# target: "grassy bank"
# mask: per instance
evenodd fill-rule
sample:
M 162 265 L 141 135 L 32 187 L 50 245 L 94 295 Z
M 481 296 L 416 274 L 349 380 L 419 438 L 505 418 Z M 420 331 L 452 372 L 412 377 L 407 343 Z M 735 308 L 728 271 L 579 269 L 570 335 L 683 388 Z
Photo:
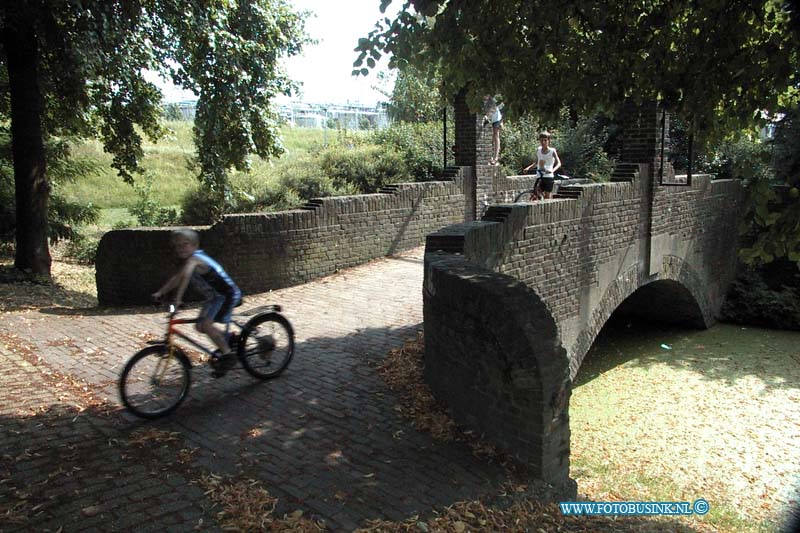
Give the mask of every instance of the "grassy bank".
M 178 206 L 185 193 L 197 187 L 196 170 L 190 169 L 195 153 L 192 137 L 192 122 L 177 121 L 166 124 L 172 133 L 154 144 L 145 138 L 143 145 L 145 155 L 141 164 L 147 176 L 153 177 L 152 198 L 162 206 Z M 103 150 L 102 143 L 96 140 L 89 140 L 73 146 L 74 156 L 92 158 L 101 164 L 101 172 L 63 185 L 61 191 L 68 200 L 83 204 L 91 203 L 103 209 L 115 209 L 128 208 L 136 202 L 137 196 L 133 187 L 123 182 L 111 166 L 112 157 Z M 337 137 L 337 131 L 286 127 L 282 131 L 282 139 L 286 152 L 280 159 L 266 162 L 257 157 L 253 162 L 252 176 L 246 176 L 236 173 L 233 180 L 257 179 L 266 180 L 272 179 L 281 168 L 295 163 Z

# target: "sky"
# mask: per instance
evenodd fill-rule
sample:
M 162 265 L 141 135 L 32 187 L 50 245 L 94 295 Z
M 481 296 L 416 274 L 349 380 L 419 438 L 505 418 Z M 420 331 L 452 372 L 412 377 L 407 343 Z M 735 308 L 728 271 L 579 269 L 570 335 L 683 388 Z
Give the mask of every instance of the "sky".
M 402 1 L 395 0 L 384 16 L 379 12 L 380 0 L 347 0 L 343 2 L 332 0 L 291 0 L 296 10 L 314 12 L 306 21 L 306 30 L 310 37 L 317 40 L 316 44 L 307 45 L 302 55 L 289 58 L 284 64 L 289 76 L 296 81 L 301 82 L 301 95 L 293 99 L 313 103 L 360 103 L 370 105 L 387 99 L 373 87 L 380 84 L 376 74 L 380 69 L 388 72 L 385 59 L 378 63 L 378 68 L 365 77 L 355 77 L 351 76 L 352 66 L 358 54 L 353 51 L 360 37 L 365 37 L 374 27 L 376 21 L 399 9 Z M 166 101 L 171 102 L 197 98 L 190 92 L 181 90 L 169 84 L 159 83 L 164 93 Z

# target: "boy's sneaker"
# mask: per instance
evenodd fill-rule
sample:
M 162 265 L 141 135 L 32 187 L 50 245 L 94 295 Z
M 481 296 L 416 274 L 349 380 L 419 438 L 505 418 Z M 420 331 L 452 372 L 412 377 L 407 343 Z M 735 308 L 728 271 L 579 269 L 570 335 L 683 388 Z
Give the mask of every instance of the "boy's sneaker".
M 210 364 L 214 370 L 212 374 L 216 378 L 224 376 L 236 363 L 236 357 L 232 351 L 226 354 L 220 354 L 216 351 L 210 362 Z
M 229 337 L 228 338 L 228 343 L 232 351 L 234 351 L 237 349 L 239 341 L 239 337 L 237 333 L 233 332 L 235 333 L 230 333 Z

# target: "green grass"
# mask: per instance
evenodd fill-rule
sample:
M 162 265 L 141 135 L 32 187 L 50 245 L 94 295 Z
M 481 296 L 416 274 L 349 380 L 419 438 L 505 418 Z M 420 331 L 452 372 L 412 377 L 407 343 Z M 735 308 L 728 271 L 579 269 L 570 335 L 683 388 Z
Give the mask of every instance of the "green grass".
M 192 122 L 178 121 L 166 123 L 172 133 L 154 144 L 145 139 L 143 146 L 145 155 L 141 166 L 153 179 L 152 198 L 164 206 L 179 205 L 185 193 L 197 187 L 197 180 L 189 165 L 195 153 L 192 138 Z M 130 208 L 138 199 L 133 187 L 125 183 L 111 166 L 112 157 L 103 151 L 102 143 L 90 139 L 73 147 L 74 156 L 91 158 L 101 163 L 102 169 L 100 173 L 62 185 L 61 191 L 68 200 L 80 203 L 91 203 L 103 209 L 115 209 Z M 251 176 L 232 173 L 233 182 L 252 179 L 254 175 L 260 180 L 269 180 L 280 168 L 306 156 L 324 143 L 335 140 L 337 132 L 312 129 L 294 129 L 286 127 L 281 131 L 286 154 L 278 160 L 264 161 L 258 158 L 254 158 Z

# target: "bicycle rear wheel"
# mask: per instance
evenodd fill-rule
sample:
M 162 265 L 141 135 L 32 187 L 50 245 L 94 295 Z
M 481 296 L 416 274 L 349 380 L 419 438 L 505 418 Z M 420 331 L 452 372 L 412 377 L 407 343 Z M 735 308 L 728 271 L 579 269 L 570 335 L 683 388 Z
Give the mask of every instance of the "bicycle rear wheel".
M 169 348 L 165 345 L 161 344 L 148 347 L 135 354 L 128 362 L 122 372 L 119 383 L 120 396 L 123 404 L 133 414 L 142 418 L 153 419 L 165 416 L 175 410 L 187 396 L 190 384 L 190 371 L 191 365 L 185 354 L 177 347 Z
M 275 312 L 258 314 L 246 323 L 242 331 L 237 350 L 238 356 L 247 372 L 259 379 L 267 379 L 276 377 L 282 373 L 289 364 L 292 358 L 294 350 L 294 334 L 292 326 L 286 318 Z

